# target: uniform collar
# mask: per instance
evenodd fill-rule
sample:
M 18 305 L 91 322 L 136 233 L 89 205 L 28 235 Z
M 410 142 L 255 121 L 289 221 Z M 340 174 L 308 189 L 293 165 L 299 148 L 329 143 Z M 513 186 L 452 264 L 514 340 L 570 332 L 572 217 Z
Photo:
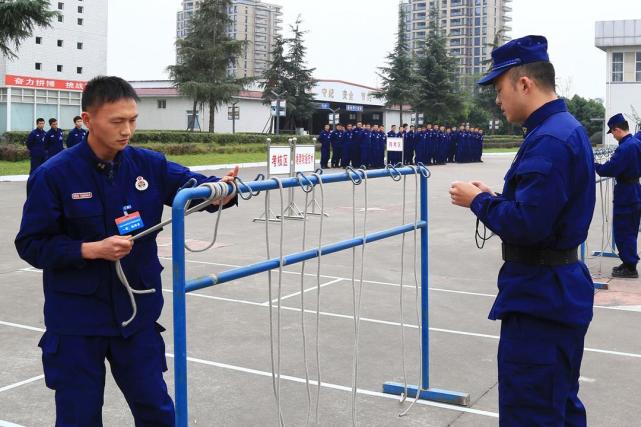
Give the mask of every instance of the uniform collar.
M 91 148 L 88 144 L 87 139 L 88 135 L 82 142 L 77 145 L 79 146 L 78 151 L 79 151 L 78 155 L 87 161 L 91 165 L 100 173 L 106 173 L 113 169 L 118 167 L 121 163 L 124 157 L 124 153 L 128 148 L 128 147 L 124 150 L 117 153 L 113 161 L 111 162 L 102 160 L 97 157 Z
M 628 135 L 627 135 L 619 141 L 619 145 L 620 145 L 625 142 L 629 141 L 633 136 L 630 132 Z
M 531 114 L 523 124 L 524 132 L 524 136 L 526 136 L 549 117 L 554 114 L 568 111 L 565 102 L 561 97 L 545 104 Z

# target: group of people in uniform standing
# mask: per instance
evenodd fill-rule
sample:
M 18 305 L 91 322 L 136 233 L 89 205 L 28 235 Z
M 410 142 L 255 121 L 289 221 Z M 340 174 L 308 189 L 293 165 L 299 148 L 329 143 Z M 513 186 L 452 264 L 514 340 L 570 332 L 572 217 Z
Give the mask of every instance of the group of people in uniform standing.
M 45 121 L 42 117 L 36 120 L 36 127 L 28 136 L 26 142 L 30 157 L 30 174 L 48 159 L 53 157 L 64 149 L 64 131 L 58 127 L 58 121 L 54 118 L 49 119 L 50 130 L 44 131 Z M 66 140 L 66 147 L 70 148 L 84 140 L 87 132 L 83 127 L 83 121 L 79 115 L 74 118 L 74 127 L 69 133 Z
M 403 124 L 400 130 L 394 124 L 387 133 L 383 125 L 371 125 L 358 122 L 355 127 L 351 124 L 344 126 L 338 123 L 332 131 L 328 123 L 319 133 L 318 140 L 321 145 L 321 168 L 357 167 L 374 168 L 381 168 L 388 164 L 410 164 L 439 165 L 456 162 L 460 163 L 481 162 L 484 137 L 483 130 L 479 128 L 472 128 L 468 125 L 462 125 L 458 128 L 428 124 L 416 127 Z M 386 156 L 387 138 L 403 138 L 403 151 L 388 151 Z

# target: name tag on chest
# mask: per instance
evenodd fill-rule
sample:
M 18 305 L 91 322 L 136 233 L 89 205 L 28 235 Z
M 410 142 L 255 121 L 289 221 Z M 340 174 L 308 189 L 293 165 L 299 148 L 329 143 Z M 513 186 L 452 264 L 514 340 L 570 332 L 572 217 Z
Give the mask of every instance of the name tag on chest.
M 139 212 L 134 212 L 115 219 L 116 224 L 120 235 L 126 235 L 136 230 L 143 228 L 144 224 Z

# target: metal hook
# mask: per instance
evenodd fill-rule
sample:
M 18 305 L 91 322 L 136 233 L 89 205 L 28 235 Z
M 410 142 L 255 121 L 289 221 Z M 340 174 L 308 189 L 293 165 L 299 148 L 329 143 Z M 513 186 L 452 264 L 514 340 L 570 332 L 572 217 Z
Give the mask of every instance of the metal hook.
M 362 178 L 358 172 L 351 166 L 347 166 L 346 168 L 346 172 L 348 176 L 355 186 L 356 185 L 360 185 L 362 182 Z M 356 180 L 352 174 L 352 173 L 357 176 L 356 177 L 357 179 Z M 359 171 L 361 170 L 363 169 L 359 169 Z
M 321 168 L 317 168 L 314 173 L 320 175 L 324 174 L 323 173 L 323 169 Z
M 300 171 L 296 173 L 296 177 L 300 186 L 305 193 L 309 193 L 313 191 L 314 185 L 310 180 L 303 172 Z M 303 184 L 303 180 L 308 182 L 304 183 Z
M 390 175 L 393 180 L 397 182 L 401 180 L 402 176 L 402 175 L 392 164 L 388 164 L 385 168 Z
M 257 196 L 260 192 L 254 192 L 249 185 L 246 184 L 240 177 L 236 176 L 233 182 L 236 187 L 237 191 L 237 194 L 244 200 L 250 200 L 253 196 Z M 238 183 L 239 183 L 248 189 L 249 191 L 248 195 L 246 196 L 244 192 L 240 191 L 240 189 L 238 185 Z
M 418 162 L 416 166 L 421 175 L 426 178 L 430 178 L 431 176 L 431 172 L 422 162 Z

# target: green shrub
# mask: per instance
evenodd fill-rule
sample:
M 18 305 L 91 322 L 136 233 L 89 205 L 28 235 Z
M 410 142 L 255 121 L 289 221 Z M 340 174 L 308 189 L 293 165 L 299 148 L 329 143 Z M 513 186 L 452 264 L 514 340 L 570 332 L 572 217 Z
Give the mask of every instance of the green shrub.
M 18 161 L 25 160 L 29 159 L 29 151 L 25 146 L 21 146 L 16 144 L 0 144 L 0 160 L 11 161 Z

